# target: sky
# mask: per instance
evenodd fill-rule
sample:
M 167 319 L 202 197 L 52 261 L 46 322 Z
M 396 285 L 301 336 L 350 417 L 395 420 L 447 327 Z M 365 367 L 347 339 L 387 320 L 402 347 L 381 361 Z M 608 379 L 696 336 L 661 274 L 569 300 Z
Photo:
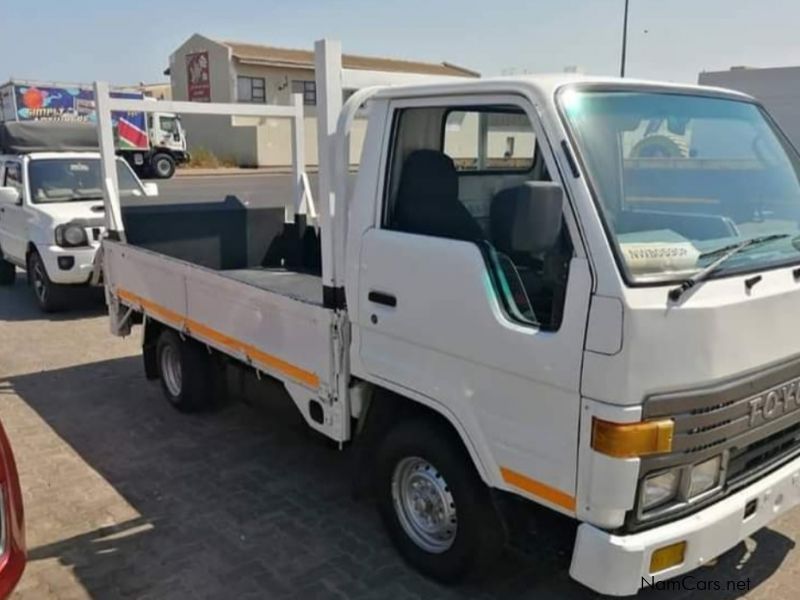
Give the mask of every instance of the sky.
M 325 37 L 342 40 L 344 52 L 460 64 L 488 75 L 561 71 L 568 66 L 579 66 L 584 73 L 614 75 L 619 69 L 624 0 L 401 0 L 226 0 L 218 3 L 199 0 L 70 0 L 38 0 L 26 8 L 2 10 L 3 27 L 0 36 L 0 83 L 9 78 L 79 82 L 101 79 L 117 84 L 162 81 L 170 53 L 195 32 L 214 38 L 311 50 L 314 40 Z M 696 82 L 699 71 L 727 69 L 736 64 L 756 67 L 800 65 L 800 0 L 630 0 L 628 76 L 682 82 Z M 12 0 L 0 0 L 0 9 Z

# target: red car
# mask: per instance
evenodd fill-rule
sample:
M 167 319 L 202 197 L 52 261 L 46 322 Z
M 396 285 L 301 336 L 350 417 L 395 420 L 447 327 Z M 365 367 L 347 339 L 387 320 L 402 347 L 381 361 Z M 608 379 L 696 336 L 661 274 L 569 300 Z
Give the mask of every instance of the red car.
M 7 598 L 11 593 L 21 577 L 26 561 L 22 496 L 16 466 L 9 442 L 4 430 L 0 423 L 0 600 Z

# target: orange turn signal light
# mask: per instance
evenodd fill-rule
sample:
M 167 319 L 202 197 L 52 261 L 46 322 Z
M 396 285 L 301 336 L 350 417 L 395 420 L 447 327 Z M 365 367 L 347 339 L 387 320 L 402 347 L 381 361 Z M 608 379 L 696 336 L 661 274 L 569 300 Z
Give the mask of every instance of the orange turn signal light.
M 650 574 L 658 573 L 672 567 L 682 564 L 685 560 L 686 542 L 682 541 L 677 543 L 661 548 L 653 552 L 651 556 L 650 567 Z
M 591 447 L 598 452 L 617 458 L 630 458 L 671 451 L 674 427 L 674 422 L 670 419 L 632 423 L 617 423 L 593 418 Z

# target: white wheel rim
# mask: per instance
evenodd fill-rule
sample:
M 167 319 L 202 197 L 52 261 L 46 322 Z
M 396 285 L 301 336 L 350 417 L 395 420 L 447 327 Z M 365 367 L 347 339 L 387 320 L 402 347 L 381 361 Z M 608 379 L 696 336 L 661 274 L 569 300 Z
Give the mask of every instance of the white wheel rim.
M 166 345 L 162 348 L 161 355 L 161 372 L 166 386 L 171 395 L 176 397 L 181 394 L 182 384 L 182 375 L 181 366 L 177 350 L 171 345 Z
M 448 550 L 455 541 L 457 530 L 457 515 L 455 501 L 445 480 L 435 467 L 422 458 L 416 457 L 406 457 L 396 464 L 392 478 L 392 493 L 394 509 L 405 532 L 416 545 L 430 553 L 439 554 Z
M 157 169 L 160 175 L 165 176 L 170 172 L 171 168 L 169 161 L 165 159 L 162 159 L 157 162 Z

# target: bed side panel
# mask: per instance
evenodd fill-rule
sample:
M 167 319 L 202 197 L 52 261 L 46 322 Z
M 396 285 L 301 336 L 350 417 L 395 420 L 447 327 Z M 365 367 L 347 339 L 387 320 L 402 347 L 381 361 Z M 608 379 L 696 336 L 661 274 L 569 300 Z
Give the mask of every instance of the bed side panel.
M 188 317 L 192 334 L 214 344 L 223 346 L 232 355 L 254 365 L 282 380 L 294 382 L 325 396 L 332 378 L 331 323 L 332 313 L 324 308 L 299 301 L 237 281 L 204 269 L 195 269 L 187 276 Z

